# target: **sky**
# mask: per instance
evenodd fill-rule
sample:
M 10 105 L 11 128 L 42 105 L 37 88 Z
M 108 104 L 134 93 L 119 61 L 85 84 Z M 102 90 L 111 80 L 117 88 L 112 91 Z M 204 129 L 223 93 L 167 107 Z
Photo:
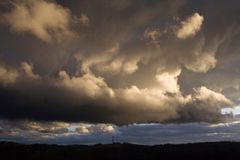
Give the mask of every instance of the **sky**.
M 155 144 L 200 142 L 207 141 L 239 141 L 240 89 L 240 47 L 238 43 L 240 36 L 240 2 L 236 0 L 220 0 L 216 1 L 202 0 L 56 0 L 1 0 L 0 6 L 0 140 L 14 141 L 24 143 L 88 144 L 103 143 L 112 143 L 112 136 L 116 142 L 125 142 L 151 145 Z

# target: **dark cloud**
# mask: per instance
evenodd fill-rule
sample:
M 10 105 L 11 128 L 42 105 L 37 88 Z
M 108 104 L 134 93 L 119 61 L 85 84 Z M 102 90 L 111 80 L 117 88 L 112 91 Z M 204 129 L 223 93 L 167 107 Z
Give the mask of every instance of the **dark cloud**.
M 8 119 L 26 119 L 50 121 L 62 121 L 75 122 L 79 121 L 96 123 L 99 122 L 120 124 L 120 125 L 124 124 L 156 121 L 157 122 L 172 122 L 170 121 L 182 122 L 201 121 L 214 122 L 221 121 L 222 116 L 220 112 L 221 105 L 230 105 L 231 102 L 223 95 L 210 90 L 205 87 L 203 87 L 196 89 L 195 94 L 184 97 L 184 96 L 176 94 L 168 95 L 157 90 L 142 90 L 135 87 L 120 90 L 116 89 L 114 90 L 105 86 L 105 82 L 95 77 L 90 77 L 90 79 L 83 79 L 87 77 L 78 77 L 80 78 L 60 80 L 56 84 L 55 80 L 51 83 L 46 80 L 42 84 L 43 80 L 29 80 L 28 78 L 20 80 L 13 86 L 2 86 L 0 90 L 0 95 L 2 98 L 0 112 L 0 117 Z
M 150 0 L 112 1 L 108 0 L 98 1 L 53 1 L 41 0 L 37 2 L 29 0 L 0 3 L 2 16 L 0 30 L 1 35 L 0 58 L 1 62 L 0 69 L 0 117 L 6 119 L 25 119 L 41 121 L 55 121 L 105 123 L 114 123 L 119 125 L 144 122 L 160 122 L 164 123 L 175 122 L 222 122 L 221 107 L 231 106 L 238 101 L 239 78 L 234 68 L 238 68 L 238 60 L 232 63 L 235 58 L 239 59 L 237 42 L 239 37 L 238 11 L 240 7 L 237 1 L 228 2 L 224 1 L 217 3 L 207 1 L 189 1 L 185 0 L 163 1 Z M 222 11 L 224 18 L 219 18 L 218 10 Z

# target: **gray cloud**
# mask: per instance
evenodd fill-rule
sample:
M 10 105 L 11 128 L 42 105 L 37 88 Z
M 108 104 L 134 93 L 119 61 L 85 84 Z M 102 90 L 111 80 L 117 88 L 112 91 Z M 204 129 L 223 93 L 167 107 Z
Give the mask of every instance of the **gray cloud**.
M 0 66 L 0 82 L 4 85 L 10 85 L 16 82 L 16 78 L 18 77 L 18 72 L 14 69 L 7 69 L 6 67 L 2 66 Z
M 70 27 L 72 19 L 71 11 L 70 10 L 50 1 L 40 0 L 36 1 L 28 0 L 17 2 L 11 2 L 14 8 L 10 12 L 3 15 L 4 21 L 6 23 L 10 26 L 11 30 L 15 32 L 28 32 L 32 34 L 38 38 L 44 41 L 49 42 L 54 41 L 54 40 L 59 42 L 69 37 L 74 37 L 76 33 L 72 32 Z
M 229 63 L 235 58 L 239 59 L 237 55 L 238 47 L 231 40 L 234 36 L 237 42 L 239 33 L 234 29 L 238 28 L 237 16 L 232 14 L 232 9 L 238 11 L 239 6 L 232 2 L 227 3 L 222 1 L 217 4 L 206 1 L 201 2 L 179 1 L 123 1 L 119 2 L 113 1 L 76 1 L 72 2 L 60 1 L 49 1 L 41 0 L 36 2 L 28 1 L 14 2 L 14 6 L 7 4 L 1 4 L 1 10 L 8 25 L 2 25 L 0 31 L 3 36 L 0 52 L 1 65 L 0 70 L 0 93 L 4 100 L 0 102 L 0 117 L 8 119 L 23 119 L 53 121 L 107 123 L 124 124 L 143 122 L 160 122 L 164 123 L 175 122 L 197 122 L 201 121 L 214 122 L 223 121 L 221 113 L 221 107 L 231 106 L 237 100 L 237 96 L 232 96 L 232 89 L 223 89 L 223 93 L 220 88 L 226 86 L 225 80 L 234 77 L 234 86 L 238 85 L 238 73 L 226 68 L 238 68 L 237 61 L 233 67 Z M 25 33 L 30 33 L 45 42 L 60 41 L 73 36 L 76 32 L 79 37 L 63 43 L 43 43 L 26 34 L 16 34 L 10 31 Z M 215 7 L 223 11 L 225 19 L 221 21 L 214 11 Z M 45 15 L 38 11 L 40 7 L 49 14 Z M 82 131 L 87 130 L 83 126 Z M 234 87 L 230 85 L 226 88 Z M 177 30 L 173 29 L 178 26 Z
M 13 140 L 17 142 L 26 143 L 44 143 L 71 144 L 85 144 L 108 143 L 112 143 L 112 136 L 114 136 L 115 142 L 126 142 L 131 143 L 151 145 L 156 144 L 160 144 L 173 143 L 171 144 L 185 143 L 213 141 L 233 141 L 231 140 L 239 141 L 239 121 L 235 121 L 230 123 L 222 123 L 213 125 L 208 123 L 197 123 L 175 124 L 161 124 L 157 123 L 143 124 L 134 124 L 126 126 L 119 127 L 109 124 L 99 124 L 79 123 L 69 124 L 57 122 L 51 123 L 42 122 L 22 121 L 6 121 L 0 120 L 1 127 L 0 138 L 3 140 Z
M 31 64 L 26 63 L 28 62 L 22 62 L 21 65 L 22 70 L 24 71 L 27 76 L 33 79 L 38 79 L 41 77 L 39 75 L 34 73 L 33 70 L 33 65 Z
M 113 88 L 109 87 L 102 77 L 98 77 L 92 74 L 86 74 L 80 77 L 69 76 L 65 71 L 60 71 L 58 79 L 50 79 L 44 78 L 38 79 L 34 79 L 23 76 L 20 77 L 14 86 L 4 87 L 0 88 L 1 96 L 4 100 L 1 103 L 0 116 L 4 118 L 17 119 L 26 119 L 64 121 L 75 122 L 79 121 L 92 122 L 103 122 L 108 123 L 123 124 L 147 122 L 173 122 L 171 121 L 181 122 L 202 121 L 213 122 L 222 121 L 222 116 L 220 110 L 222 106 L 231 105 L 231 101 L 221 94 L 213 91 L 205 87 L 195 89 L 195 93 L 184 96 L 177 87 L 172 93 L 165 85 L 158 88 L 149 88 L 141 89 L 136 86 L 132 86 L 128 88 Z M 177 79 L 174 79 L 171 86 L 177 86 Z
M 176 36 L 180 39 L 186 39 L 186 38 L 195 36 L 200 30 L 203 22 L 204 18 L 203 16 L 199 15 L 199 13 L 194 13 L 194 14 L 186 19 L 187 20 L 181 21 L 181 24 L 177 30 L 176 28 Z

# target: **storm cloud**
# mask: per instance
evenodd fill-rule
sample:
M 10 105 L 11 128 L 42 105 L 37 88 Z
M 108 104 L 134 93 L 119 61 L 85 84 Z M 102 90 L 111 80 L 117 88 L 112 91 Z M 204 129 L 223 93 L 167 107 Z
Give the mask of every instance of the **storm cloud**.
M 11 1 L 1 4 L 1 23 L 0 30 L 1 34 L 0 59 L 0 118 L 10 120 L 21 120 L 74 122 L 101 123 L 109 123 L 119 125 L 156 122 L 166 123 L 207 122 L 213 123 L 226 121 L 221 112 L 222 107 L 230 107 L 239 102 L 236 97 L 239 81 L 235 71 L 230 77 L 218 75 L 229 75 L 230 68 L 238 68 L 237 64 L 233 67 L 227 67 L 234 58 L 239 58 L 237 51 L 238 47 L 231 39 L 238 40 L 239 30 L 239 16 L 231 11 L 237 11 L 240 7 L 237 1 L 226 2 L 220 0 L 217 4 L 207 1 L 189 1 L 185 0 L 163 1 L 152 0 L 146 1 L 111 1 L 107 0 L 97 1 L 65 1 L 41 0 L 35 1 L 27 0 Z M 215 8 L 222 10 L 225 18 L 220 21 Z M 235 86 L 227 85 L 223 82 L 230 81 L 233 76 Z M 88 128 L 82 127 L 79 131 L 87 132 Z
M 49 42 L 54 41 L 52 40 L 60 41 L 64 38 L 73 37 L 74 35 L 70 28 L 71 21 L 74 19 L 71 16 L 71 11 L 57 4 L 50 1 L 39 0 L 37 1 L 27 0 L 25 1 L 17 2 L 13 2 L 9 1 L 13 7 L 10 12 L 3 15 L 4 21 L 7 25 L 8 24 L 13 32 L 28 32 L 34 35 L 38 38 L 44 41 Z
M 2 98 L 1 105 L 6 107 L 1 107 L 0 114 L 2 118 L 21 119 L 28 119 L 50 121 L 60 121 L 77 122 L 79 121 L 97 123 L 114 123 L 120 125 L 132 123 L 155 122 L 188 122 L 197 121 L 216 122 L 221 121 L 221 107 L 231 105 L 231 101 L 221 94 L 213 91 L 203 86 L 199 88 L 194 89 L 194 93 L 189 95 L 183 96 L 177 87 L 171 94 L 171 90 L 161 89 L 140 89 L 136 86 L 132 86 L 128 88 L 120 88 L 114 89 L 109 87 L 102 77 L 97 77 L 94 75 L 86 74 L 81 77 L 71 77 L 64 71 L 59 72 L 59 78 L 50 80 L 34 79 L 28 75 L 23 75 L 14 86 L 2 86 L 0 94 Z

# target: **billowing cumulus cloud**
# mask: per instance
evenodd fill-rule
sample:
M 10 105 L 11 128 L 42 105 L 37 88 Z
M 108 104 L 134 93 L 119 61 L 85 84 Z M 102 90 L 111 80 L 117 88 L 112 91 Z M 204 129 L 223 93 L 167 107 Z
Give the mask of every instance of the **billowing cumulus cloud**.
M 182 21 L 180 26 L 179 27 L 176 31 L 176 36 L 180 39 L 184 39 L 195 36 L 200 30 L 204 19 L 205 18 L 198 13 L 195 13 L 191 16 L 186 18 L 186 20 Z
M 219 44 L 213 45 L 212 48 L 208 49 L 204 49 L 205 40 L 201 40 L 194 50 L 192 51 L 193 53 L 192 59 L 183 59 L 184 63 L 184 65 L 186 68 L 195 72 L 206 72 L 211 69 L 215 68 L 217 63 L 217 59 L 215 57 L 216 52 L 218 48 Z M 220 43 L 219 41 L 218 43 Z
M 70 10 L 50 1 L 40 0 L 36 1 L 30 0 L 26 0 L 18 2 L 13 2 L 13 7 L 10 12 L 4 15 L 5 22 L 9 25 L 11 30 L 14 32 L 28 32 L 32 34 L 38 38 L 46 42 L 56 41 L 60 42 L 64 39 L 75 36 L 74 32 L 72 31 L 70 27 L 72 19 Z
M 27 76 L 33 79 L 38 79 L 41 77 L 39 75 L 34 73 L 33 70 L 33 65 L 31 64 L 26 63 L 28 62 L 22 62 L 21 65 L 21 67 Z
M 233 103 L 223 95 L 220 93 L 215 92 L 203 86 L 202 87 L 194 89 L 195 91 L 195 95 L 192 96 L 191 101 L 188 102 L 180 112 L 180 115 L 185 118 L 186 118 L 185 121 L 189 121 L 190 119 L 194 119 L 198 121 L 209 121 L 216 122 L 221 121 L 222 117 L 221 113 L 220 115 L 221 110 L 221 106 L 229 106 Z M 205 111 L 205 115 L 200 113 L 204 113 Z
M 0 67 L 0 84 L 4 86 L 13 85 L 15 84 L 18 78 L 25 78 L 27 77 L 31 79 L 36 80 L 40 79 L 40 77 L 39 75 L 34 73 L 33 70 L 34 69 L 33 65 L 26 62 L 22 62 L 19 68 L 10 68 L 5 65 L 1 64 Z
M 136 86 L 132 86 L 128 88 L 111 88 L 102 77 L 98 77 L 92 74 L 85 74 L 80 77 L 71 76 L 65 71 L 59 71 L 59 78 L 50 80 L 46 80 L 43 84 L 38 81 L 29 85 L 23 80 L 16 83 L 17 92 L 9 88 L 1 88 L 1 96 L 5 99 L 0 106 L 9 106 L 0 108 L 0 116 L 5 118 L 46 120 L 78 122 L 78 121 L 91 122 L 103 122 L 119 124 L 123 124 L 147 122 L 171 122 L 175 121 L 180 122 L 204 121 L 211 122 L 217 122 L 222 120 L 221 109 L 222 106 L 231 105 L 231 101 L 221 94 L 213 91 L 205 87 L 194 89 L 195 93 L 184 96 L 179 89 L 176 78 L 180 73 L 179 71 L 172 75 L 166 75 L 163 72 L 158 78 L 159 88 L 145 88 L 141 89 Z M 166 79 L 173 84 L 170 85 L 177 88 L 169 88 L 163 79 Z M 35 95 L 30 91 L 34 89 Z
M 226 97 L 219 93 L 213 91 L 205 87 L 201 87 L 197 89 L 195 89 L 196 93 L 197 93 L 196 98 L 200 100 L 210 100 L 211 102 L 211 98 L 213 100 L 215 100 L 215 102 L 223 102 L 227 104 L 230 104 L 231 103 Z
M 109 85 L 107 85 L 102 77 L 96 77 L 95 75 L 91 74 L 86 74 L 81 77 L 71 77 L 64 71 L 60 71 L 59 74 L 59 82 L 55 85 L 69 89 L 72 91 L 74 91 L 79 94 L 87 95 L 89 97 L 97 97 L 102 96 L 113 97 L 114 95 L 114 93 L 112 89 L 107 86 Z
M 119 46 L 117 45 L 113 47 L 103 51 L 103 52 L 98 53 L 93 55 L 87 55 L 85 56 L 80 53 L 75 55 L 75 57 L 78 61 L 82 62 L 81 67 L 82 71 L 87 73 L 91 72 L 91 67 L 97 66 L 105 64 L 109 61 L 110 61 L 113 56 L 116 55 L 119 49 Z M 119 68 L 119 66 L 113 68 L 113 70 L 118 70 Z M 103 68 L 101 67 L 96 67 L 99 68 Z M 106 68 L 105 70 L 107 70 Z
M 206 53 L 201 54 L 199 57 L 197 57 L 196 61 L 191 63 L 185 64 L 186 68 L 187 68 L 193 71 L 198 72 L 206 72 L 210 69 L 214 68 L 216 65 L 217 61 L 214 56 L 214 55 Z
M 203 5 L 199 5 L 200 2 L 191 2 L 186 0 L 162 1 L 100 1 L 53 1 L 41 0 L 37 1 L 26 0 L 24 1 L 14 1 L 11 5 L 7 3 L 0 5 L 5 25 L 0 27 L 1 35 L 0 58 L 1 62 L 0 73 L 0 95 L 3 99 L 0 103 L 0 115 L 1 119 L 18 120 L 26 119 L 37 122 L 44 121 L 50 123 L 54 121 L 84 123 L 102 123 L 106 125 L 97 125 L 96 129 L 88 125 L 81 125 L 77 127 L 76 131 L 84 135 L 96 130 L 102 130 L 108 133 L 115 133 L 115 127 L 107 124 L 125 125 L 123 124 L 156 122 L 167 123 L 174 122 L 178 123 L 189 122 L 209 122 L 213 123 L 225 120 L 221 112 L 221 107 L 228 107 L 237 102 L 238 98 L 229 98 L 229 92 L 236 88 L 225 89 L 225 79 L 229 79 L 235 75 L 233 86 L 238 86 L 238 48 L 236 44 L 239 34 L 237 22 L 230 11 L 232 1 L 226 6 L 220 3 L 216 4 L 205 0 Z M 29 33 L 46 42 L 59 42 L 79 34 L 79 37 L 65 43 L 42 43 L 25 34 L 17 35 L 9 31 L 23 33 Z M 226 17 L 221 22 L 214 10 L 216 6 L 224 11 Z M 33 124 L 34 128 L 45 128 L 39 124 Z M 176 17 L 181 17 L 182 19 L 176 21 Z M 46 129 L 35 129 L 41 131 Z
M 0 82 L 4 85 L 10 85 L 16 82 L 16 78 L 19 76 L 18 72 L 14 69 L 10 69 L 3 67 L 5 66 L 0 66 Z
M 149 62 L 149 60 L 154 56 L 152 55 L 145 55 L 141 54 L 131 57 L 119 53 L 120 51 L 119 45 L 114 45 L 114 46 L 99 53 L 94 54 L 89 56 L 90 55 L 85 55 L 80 53 L 76 53 L 75 56 L 76 60 L 82 65 L 80 67 L 83 72 L 88 73 L 92 72 L 92 70 L 95 70 L 102 73 L 119 74 L 132 74 L 138 70 L 139 66 L 139 64 L 145 64 Z
M 156 75 L 156 79 L 159 83 L 161 87 L 162 90 L 164 91 L 164 90 L 168 92 L 175 93 L 179 92 L 179 88 L 178 81 L 177 77 L 180 75 L 181 71 L 182 70 L 178 70 L 174 73 L 164 72 Z

